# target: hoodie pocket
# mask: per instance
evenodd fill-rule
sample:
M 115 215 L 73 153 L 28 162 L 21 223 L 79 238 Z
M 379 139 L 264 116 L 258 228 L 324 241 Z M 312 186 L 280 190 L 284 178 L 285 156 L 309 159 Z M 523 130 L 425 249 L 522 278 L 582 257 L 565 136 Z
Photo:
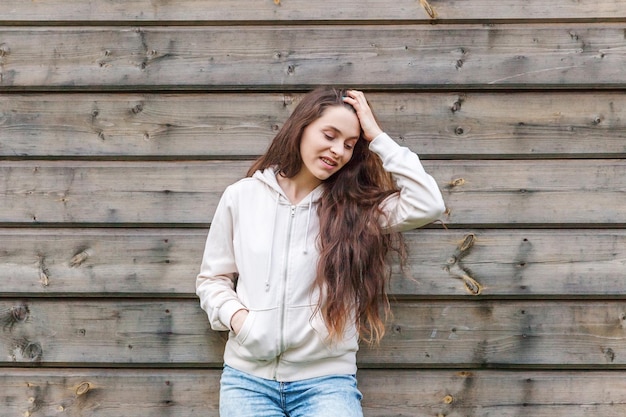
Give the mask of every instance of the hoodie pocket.
M 277 337 L 278 331 L 276 327 L 278 322 L 276 309 L 258 311 L 250 310 L 238 334 L 236 334 L 235 339 L 238 343 L 237 354 L 242 358 L 252 360 L 270 360 L 274 358 L 279 354 Z
M 350 352 L 356 352 L 358 349 L 358 344 L 356 330 L 350 326 L 349 330 L 338 340 L 331 340 L 325 323 L 319 312 L 315 313 L 315 306 L 308 306 L 306 307 L 299 307 L 290 309 L 288 314 L 292 321 L 292 325 L 289 327 L 287 335 L 291 351 L 285 353 L 285 359 L 292 361 L 299 361 L 308 360 L 313 361 L 331 357 L 335 357 L 342 356 Z

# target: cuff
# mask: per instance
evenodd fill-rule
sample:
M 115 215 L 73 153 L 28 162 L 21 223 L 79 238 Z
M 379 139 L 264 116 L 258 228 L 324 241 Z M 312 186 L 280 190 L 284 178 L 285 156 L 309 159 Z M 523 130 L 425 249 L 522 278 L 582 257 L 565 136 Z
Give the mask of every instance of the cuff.
M 232 330 L 231 327 L 231 320 L 233 315 L 238 311 L 242 309 L 246 309 L 246 307 L 237 300 L 229 300 L 222 305 L 219 310 L 219 319 L 223 325 Z

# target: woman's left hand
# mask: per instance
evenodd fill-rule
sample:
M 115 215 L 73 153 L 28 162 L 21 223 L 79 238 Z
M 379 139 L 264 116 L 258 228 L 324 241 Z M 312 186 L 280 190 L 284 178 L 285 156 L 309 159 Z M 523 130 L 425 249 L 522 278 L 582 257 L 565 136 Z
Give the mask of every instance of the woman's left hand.
M 363 133 L 365 139 L 369 142 L 375 138 L 384 131 L 380 128 L 364 95 L 361 91 L 353 90 L 348 90 L 347 95 L 344 99 L 344 101 L 352 106 L 356 111 Z

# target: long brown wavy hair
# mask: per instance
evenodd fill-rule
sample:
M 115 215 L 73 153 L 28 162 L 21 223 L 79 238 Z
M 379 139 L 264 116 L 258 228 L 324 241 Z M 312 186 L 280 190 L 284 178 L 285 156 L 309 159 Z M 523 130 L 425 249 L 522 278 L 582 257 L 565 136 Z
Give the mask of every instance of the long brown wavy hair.
M 383 168 L 380 158 L 370 150 L 362 132 L 354 148 L 352 158 L 344 167 L 324 182 L 324 189 L 317 208 L 320 224 L 318 243 L 320 254 L 317 267 L 316 285 L 324 296 L 319 299 L 317 307 L 325 321 L 331 340 L 340 339 L 348 328 L 350 319 L 355 321 L 360 338 L 368 343 L 379 343 L 385 332 L 385 322 L 391 313 L 387 295 L 387 286 L 391 273 L 388 257 L 389 252 L 394 251 L 403 264 L 406 256 L 406 248 L 401 233 L 383 230 L 379 220 L 384 214 L 380 208 L 381 202 L 390 195 L 398 191 L 392 178 Z M 303 132 L 307 126 L 319 118 L 328 107 L 343 106 L 353 111 L 353 107 L 343 101 L 347 91 L 333 88 L 319 88 L 304 96 L 271 143 L 266 153 L 256 160 L 246 174 L 251 177 L 255 171 L 274 166 L 280 175 L 289 178 L 294 177 L 302 167 L 300 144 Z

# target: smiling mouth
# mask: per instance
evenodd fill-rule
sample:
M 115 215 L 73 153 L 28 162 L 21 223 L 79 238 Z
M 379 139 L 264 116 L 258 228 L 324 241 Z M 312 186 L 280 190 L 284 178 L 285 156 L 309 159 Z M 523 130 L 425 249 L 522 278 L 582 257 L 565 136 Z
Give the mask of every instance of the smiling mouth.
M 337 165 L 337 162 L 334 161 L 326 158 L 324 157 L 319 158 L 327 165 L 331 166 L 333 167 Z

